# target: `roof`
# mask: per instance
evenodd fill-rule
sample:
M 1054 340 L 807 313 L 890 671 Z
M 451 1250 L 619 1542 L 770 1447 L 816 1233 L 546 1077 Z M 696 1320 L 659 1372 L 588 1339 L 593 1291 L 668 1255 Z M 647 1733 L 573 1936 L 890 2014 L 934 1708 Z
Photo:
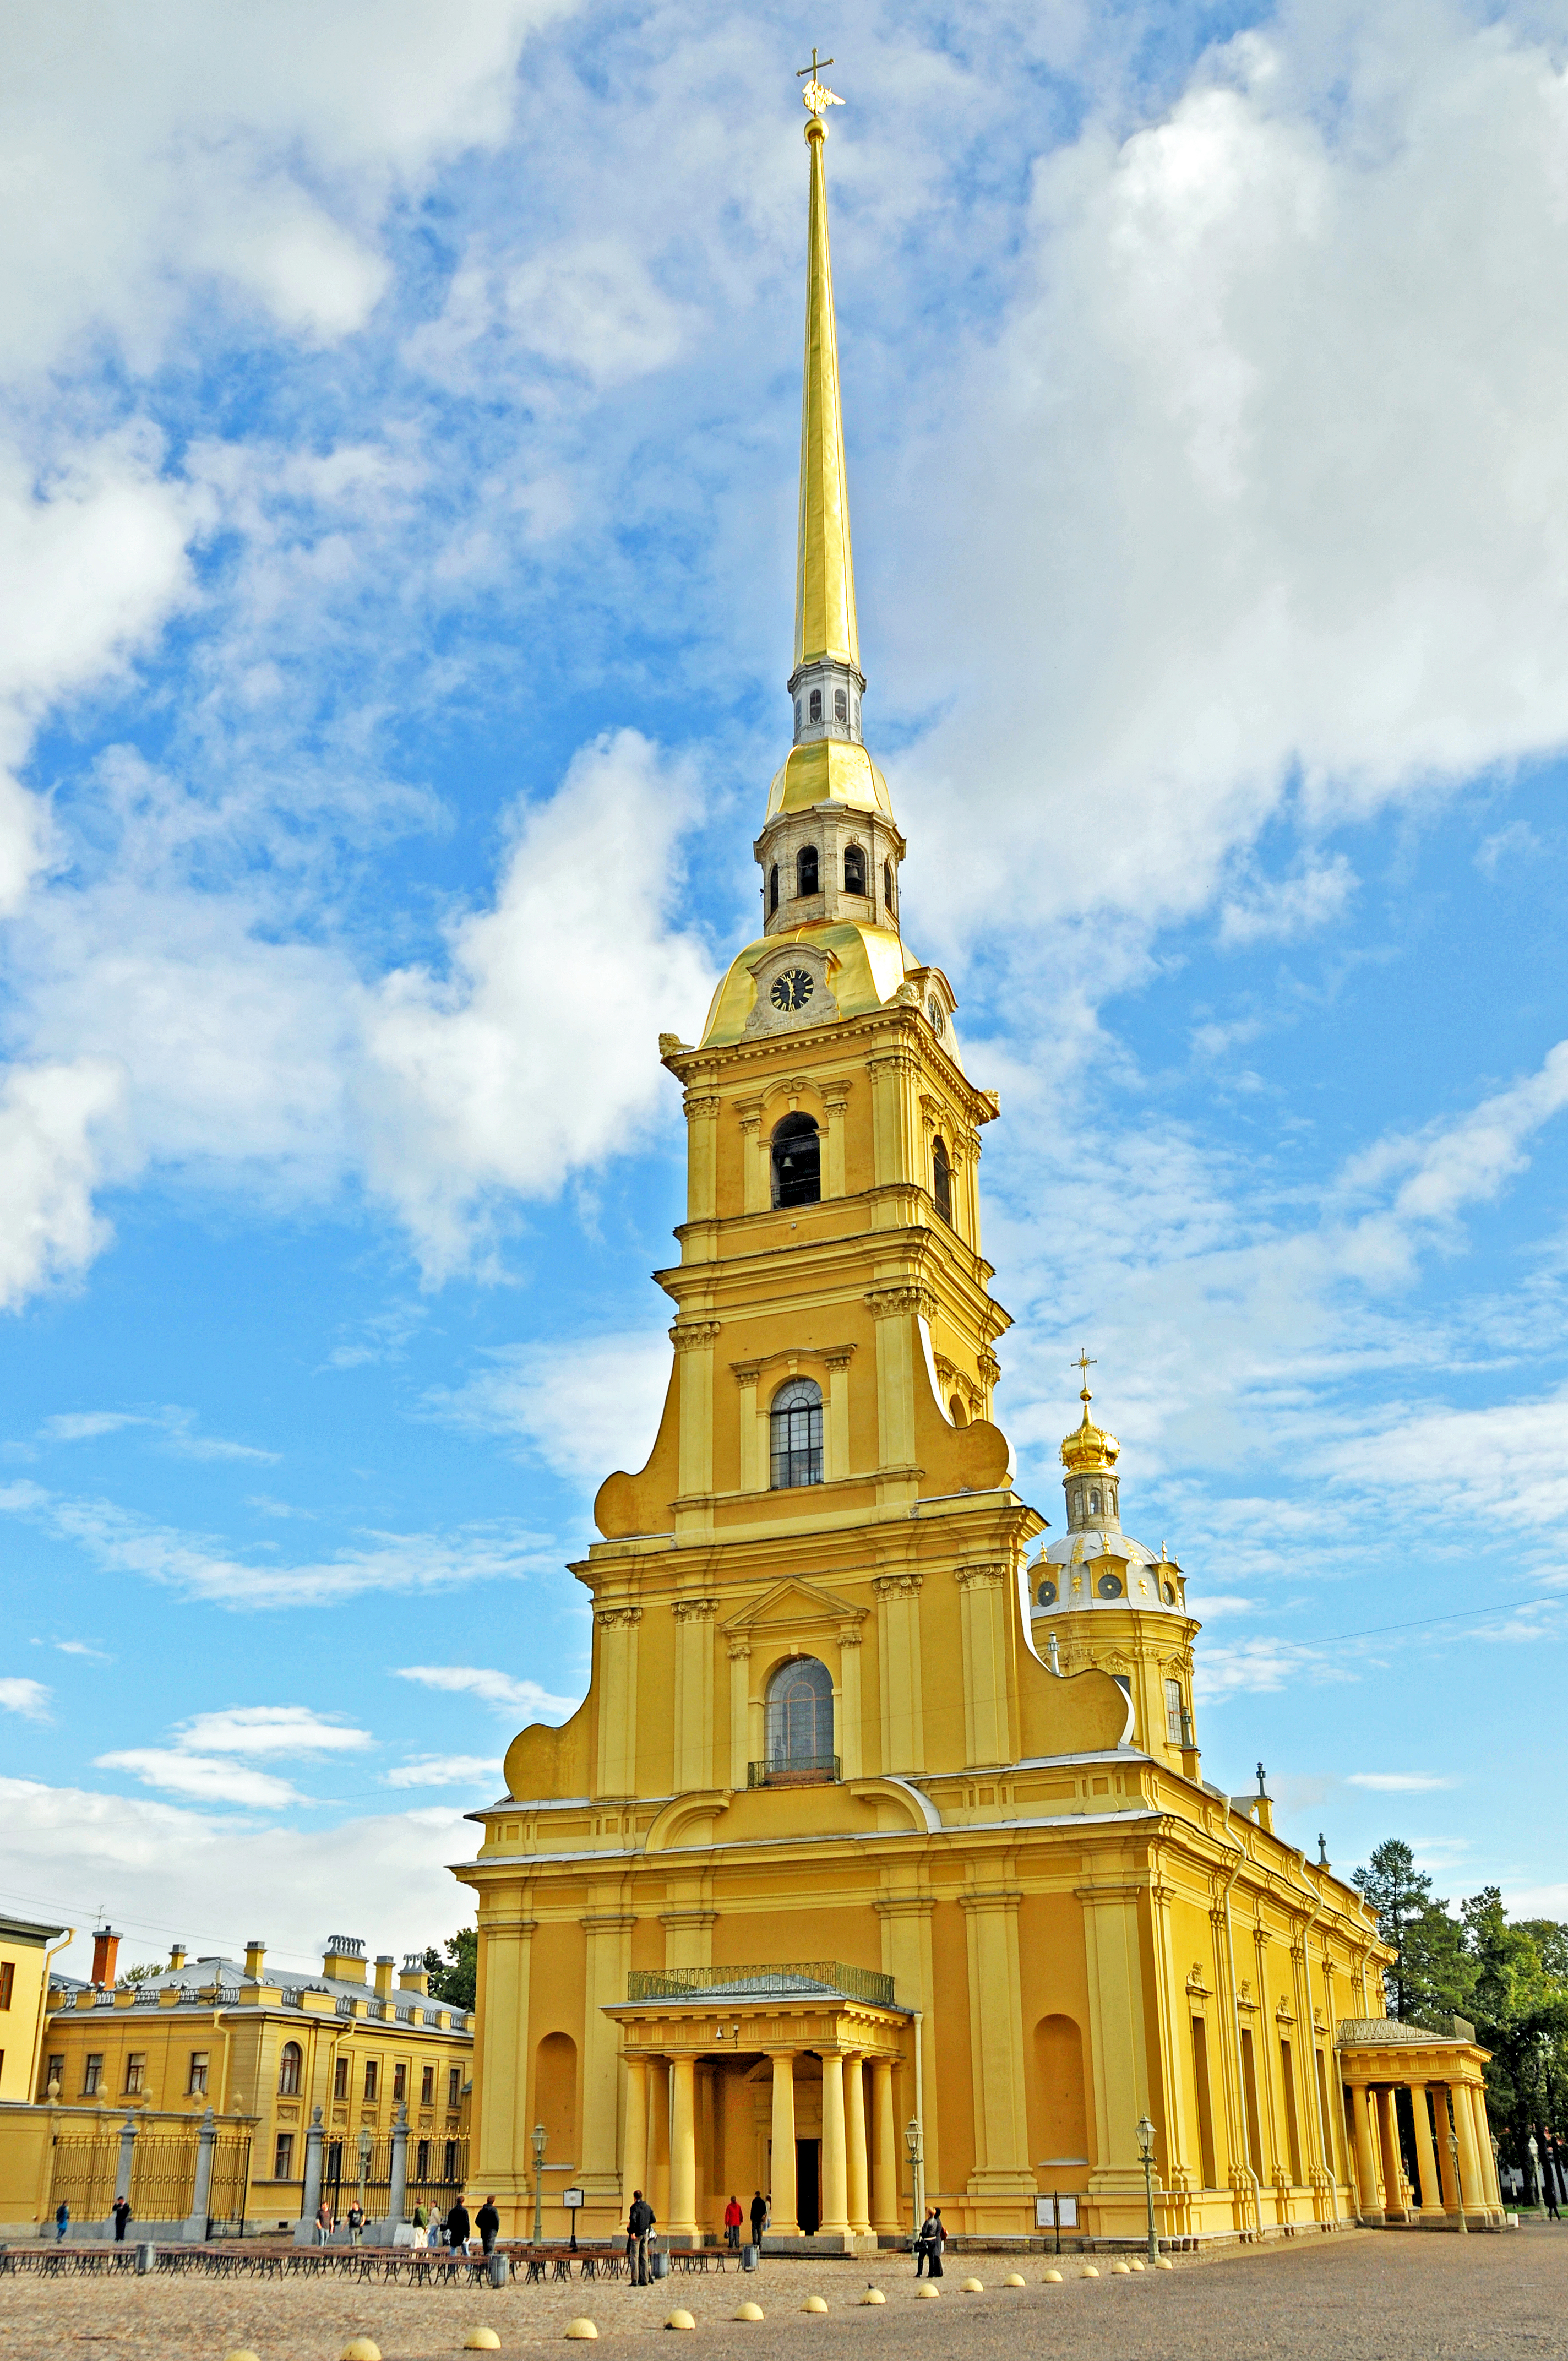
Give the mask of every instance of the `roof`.
M 63 1926 L 27 1921 L 0 1914 L 0 1940 L 39 1948 L 67 1931 Z
M 223 1955 L 209 1955 L 137 1981 L 133 1988 L 140 2000 L 149 2001 L 166 1990 L 177 1990 L 194 2002 L 217 1987 L 224 2005 L 246 2005 L 246 1991 L 254 1993 L 262 1987 L 280 1989 L 288 1998 L 309 1992 L 329 1994 L 335 2000 L 355 1999 L 390 2010 L 394 2019 L 407 2023 L 422 2014 L 427 2023 L 439 2012 L 445 2012 L 455 2031 L 472 2030 L 472 2015 L 447 2004 L 408 1992 L 393 1993 L 383 2003 L 372 1985 L 364 1981 L 267 1966 L 259 1981 L 247 1977 L 244 1963 Z M 54 1987 L 80 1991 L 90 1988 L 73 1979 L 59 1976 L 50 1979 Z

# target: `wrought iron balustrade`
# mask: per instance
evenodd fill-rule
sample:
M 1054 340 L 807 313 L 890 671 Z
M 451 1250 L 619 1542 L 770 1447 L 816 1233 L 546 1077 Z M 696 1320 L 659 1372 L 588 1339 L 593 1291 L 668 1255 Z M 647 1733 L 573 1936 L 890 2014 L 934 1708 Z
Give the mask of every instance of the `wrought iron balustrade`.
M 765 2000 L 769 1995 L 798 1994 L 803 1984 L 882 2006 L 895 2006 L 894 1981 L 892 1975 L 835 1960 L 803 1961 L 630 1971 L 628 1979 L 628 2002 L 666 1999 L 696 1999 L 713 1990 Z
M 748 1784 L 751 1787 L 838 1784 L 841 1776 L 840 1758 L 836 1754 L 816 1753 L 752 1762 L 748 1765 Z

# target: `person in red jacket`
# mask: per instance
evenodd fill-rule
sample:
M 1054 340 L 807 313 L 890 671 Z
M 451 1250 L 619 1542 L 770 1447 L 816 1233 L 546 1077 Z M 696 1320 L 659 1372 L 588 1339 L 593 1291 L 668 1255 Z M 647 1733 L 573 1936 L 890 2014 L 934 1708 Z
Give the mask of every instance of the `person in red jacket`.
M 739 2250 L 740 2235 L 743 2215 L 737 2197 L 732 2194 L 725 2210 L 724 2220 L 727 2246 L 732 2250 Z

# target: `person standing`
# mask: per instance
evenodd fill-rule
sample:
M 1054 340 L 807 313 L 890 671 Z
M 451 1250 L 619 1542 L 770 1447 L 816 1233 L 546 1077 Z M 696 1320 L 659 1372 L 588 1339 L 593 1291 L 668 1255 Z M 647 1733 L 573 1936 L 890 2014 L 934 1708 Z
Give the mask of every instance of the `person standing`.
M 914 2241 L 916 2268 L 915 2274 L 918 2279 L 923 2275 L 931 2258 L 934 2244 L 934 2215 L 929 2206 Z
M 330 2201 L 323 2197 L 315 2220 L 319 2244 L 323 2247 L 329 2243 L 335 2225 L 335 2221 Z
M 754 2194 L 750 2210 L 751 2235 L 751 2244 L 760 2249 L 763 2232 L 768 2217 L 768 2202 L 759 2190 Z
M 492 2194 L 488 2196 L 475 2216 L 475 2226 L 481 2239 L 485 2257 L 492 2255 L 499 2227 L 499 2217 L 496 2206 L 495 2198 Z
M 932 2238 L 927 2276 L 932 2279 L 943 2276 L 942 2254 L 948 2235 L 942 2222 L 940 2208 L 936 2208 L 932 2219 Z
M 455 2252 L 465 2252 L 471 2229 L 470 2217 L 460 2194 L 449 2211 L 445 2224 L 449 2246 Z
M 632 2283 L 642 2287 L 649 2284 L 649 2238 L 657 2218 L 641 2190 L 635 2190 L 627 2220 L 628 2258 L 631 2265 Z
M 727 2246 L 732 2251 L 739 2250 L 740 2234 L 743 2217 L 737 2197 L 732 2194 L 725 2210 L 724 2220 Z
M 126 2226 L 132 2217 L 129 2200 L 124 2196 L 117 2196 L 113 2203 L 112 2212 L 115 2226 L 115 2243 L 124 2243 Z
M 68 2202 L 62 2200 L 57 2208 L 54 2219 L 57 2230 L 57 2243 L 64 2240 L 70 2225 L 70 2211 Z

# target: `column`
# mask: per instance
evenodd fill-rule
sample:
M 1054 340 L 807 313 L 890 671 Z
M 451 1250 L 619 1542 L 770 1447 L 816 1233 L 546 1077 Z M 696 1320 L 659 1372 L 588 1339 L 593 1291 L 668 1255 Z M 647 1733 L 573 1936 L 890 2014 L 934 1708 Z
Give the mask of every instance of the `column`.
M 315 2219 L 321 2204 L 323 2136 L 322 2105 L 313 2105 L 310 2124 L 306 2133 L 303 2184 L 301 2216 L 293 2233 L 295 2244 L 313 2244 Z
M 200 2245 L 205 2241 L 210 2213 L 211 2184 L 216 2136 L 214 2113 L 210 2105 L 203 2114 L 198 2135 L 198 2149 L 190 2213 L 182 2226 L 182 2241 Z M 129 2158 L 122 2133 L 122 2159 Z M 128 2193 L 129 2174 L 127 2169 L 126 2193 Z
M 895 2234 L 901 2227 L 899 2140 L 894 2103 L 894 2071 L 892 2059 L 879 2057 L 872 2059 L 872 2227 L 878 2233 Z
M 1462 2082 L 1452 2085 L 1454 2124 L 1459 2144 L 1459 2160 L 1465 2214 L 1484 2213 L 1487 2203 L 1475 2142 L 1474 2117 L 1467 2101 L 1466 2088 Z
M 1483 2193 L 1486 2202 L 1501 2213 L 1502 2202 L 1485 2100 L 1485 2086 L 1473 2084 L 1468 2086 L 1475 2122 L 1475 2142 L 1482 2178 Z
M 1446 2085 L 1435 2084 L 1430 2087 L 1434 2120 L 1434 2136 L 1438 2157 L 1440 2178 L 1444 2210 L 1451 2215 L 1458 2213 L 1459 2202 L 1451 2136 L 1452 2130 Z
M 828 1385 L 825 1423 L 825 1477 L 829 1482 L 846 1479 L 850 1472 L 849 1371 L 853 1347 L 828 1356 Z
M 622 2212 L 630 2204 L 634 2190 L 647 2187 L 649 2093 L 649 2065 L 644 2058 L 627 2059 L 627 2096 L 621 2151 L 620 2194 Z
M 597 1685 L 598 1695 L 597 1795 L 603 1796 L 625 1796 L 636 1793 L 638 1630 L 643 1611 L 637 1606 L 600 1608 L 594 1616 L 598 1657 Z
M 667 2224 L 670 2209 L 670 2072 L 667 2059 L 650 2059 L 648 2127 L 650 2147 L 643 2187 L 662 2227 Z
M 819 2227 L 821 2235 L 847 2237 L 849 2231 L 844 2074 L 844 2060 L 841 2052 L 825 2049 L 822 2055 L 821 2217 Z
M 677 1793 L 706 1789 L 713 1784 L 714 1620 L 718 1603 L 715 1598 L 677 1598 L 671 1609 L 675 1620 L 674 1741 L 674 1784 Z
M 872 1591 L 878 1601 L 883 1748 L 883 1759 L 872 1768 L 898 1774 L 924 1770 L 919 1594 L 924 1577 L 914 1572 L 883 1575 L 872 1581 Z
M 1003 1563 L 960 1566 L 954 1576 L 960 1587 L 966 1758 L 970 1765 L 994 1765 L 1013 1760 L 1008 1711 L 1008 1651 L 1010 1569 Z
M 619 2027 L 604 2012 L 607 2005 L 625 2001 L 633 1916 L 620 1911 L 591 1912 L 591 1900 L 614 1898 L 613 1885 L 590 1897 L 590 1913 L 581 1920 L 586 1938 L 585 2010 L 581 2058 L 581 2145 L 577 2172 L 588 2202 L 617 2202 L 620 2192 L 618 2165 L 618 2122 L 620 2069 Z
M 861 1683 L 861 1632 L 859 1623 L 847 1623 L 839 1629 L 839 1673 L 836 1744 L 845 1781 L 862 1775 L 862 1714 Z
M 135 2116 L 128 2115 L 119 2136 L 119 2147 L 114 2195 L 115 2202 L 122 2198 L 129 2200 L 134 2165 L 134 2146 L 138 2132 Z M 213 2110 L 209 2107 L 203 2120 L 204 2125 L 212 2121 Z
M 750 1756 L 750 1667 L 752 1643 L 744 1634 L 731 1634 L 727 1642 L 729 1668 L 729 1784 L 732 1789 L 744 1791 L 748 1785 Z
M 700 2245 L 700 2233 L 696 2220 L 695 2059 L 689 2054 L 675 2057 L 671 2063 L 672 2095 L 669 2173 L 670 2184 L 668 2235 L 672 2243 Z
M 389 2223 L 394 2228 L 403 2221 L 406 2210 L 408 2115 L 406 2103 L 400 2103 L 394 2113 L 388 2213 Z
M 1404 2207 L 1394 2089 L 1380 2084 L 1374 2092 L 1377 2117 L 1379 2150 L 1384 2187 L 1384 2211 L 1386 2220 L 1403 2215 Z
M 859 2237 L 872 2235 L 864 2091 L 864 2061 L 861 2056 L 850 2054 L 846 2060 L 845 2087 L 845 2131 L 847 2153 L 848 2214 L 850 2232 Z
M 1384 2207 L 1380 2197 L 1369 2114 L 1371 2093 L 1365 2086 L 1351 2085 L 1349 2092 L 1354 2134 L 1356 2175 L 1358 2186 L 1358 2215 L 1364 2221 L 1377 2223 L 1384 2219 Z
M 800 2235 L 796 2215 L 795 2146 L 793 2050 L 771 2051 L 773 2065 L 772 2148 L 772 2235 L 793 2237 Z
M 1426 2087 L 1418 2081 L 1409 2085 L 1412 2111 L 1421 2214 L 1434 2218 L 1443 2211 L 1441 2191 L 1441 2180 L 1435 2155 Z

